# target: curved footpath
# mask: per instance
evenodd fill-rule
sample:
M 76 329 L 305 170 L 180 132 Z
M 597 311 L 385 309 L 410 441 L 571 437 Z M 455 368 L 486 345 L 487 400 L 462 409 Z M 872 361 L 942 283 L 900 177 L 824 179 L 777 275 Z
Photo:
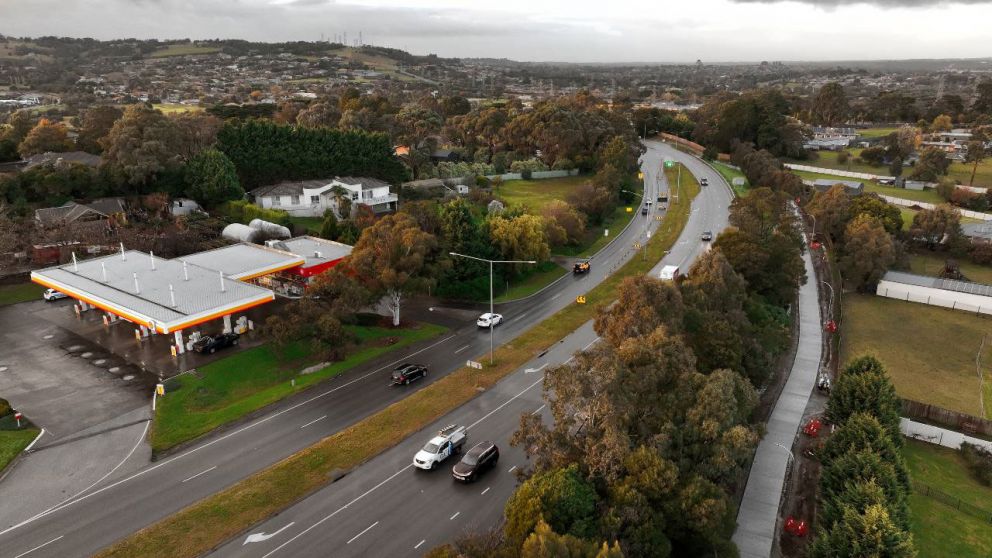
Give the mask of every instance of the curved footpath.
M 346 477 L 322 489 L 218 548 L 212 556 L 288 557 L 421 556 L 428 549 L 470 531 L 482 531 L 497 525 L 503 516 L 504 505 L 517 486 L 515 470 L 529 466 L 523 452 L 508 443 L 523 413 L 542 414 L 549 419 L 541 388 L 544 368 L 571 361 L 571 355 L 592 345 L 598 340 L 590 320 L 557 344 L 546 354 L 531 360 L 484 393 L 351 472 Z M 661 265 L 687 266 L 706 249 L 700 237 L 704 229 L 719 233 L 726 225 L 732 194 L 722 177 L 702 161 L 657 142 L 647 142 L 653 157 L 669 157 L 683 162 L 697 177 L 707 177 L 711 186 L 703 188 L 693 203 L 691 216 L 676 245 L 650 273 L 656 276 Z M 473 484 L 454 483 L 449 473 L 450 462 L 433 472 L 418 471 L 411 466 L 412 455 L 440 428 L 453 423 L 468 425 L 468 447 L 483 440 L 496 441 L 501 453 L 498 465 Z
M 21 505 L 16 508 L 24 513 L 13 525 L 0 525 L 0 544 L 4 556 L 29 558 L 87 556 L 136 531 L 232 484 L 377 412 L 422 387 L 464 366 L 466 359 L 477 359 L 489 351 L 489 334 L 476 328 L 473 318 L 439 338 L 390 353 L 271 406 L 249 420 L 213 433 L 182 451 L 124 474 L 123 468 L 69 501 L 38 512 Z M 566 306 L 596 285 L 635 253 L 631 245 L 643 239 L 645 227 L 654 228 L 658 221 L 637 215 L 636 221 L 593 257 L 592 271 L 584 276 L 569 276 L 551 289 L 523 301 L 497 306 L 507 321 L 495 331 L 495 342 L 501 346 Z M 409 359 L 427 364 L 433 372 L 425 381 L 408 389 L 388 387 L 388 375 L 393 366 Z M 663 185 L 657 178 L 666 146 L 651 142 L 643 160 L 648 196 L 655 196 Z
M 776 528 L 787 468 L 792 456 L 791 451 L 815 383 L 821 360 L 823 330 L 818 297 L 818 282 L 808 248 L 803 258 L 808 281 L 799 288 L 799 336 L 797 353 L 787 381 L 766 425 L 767 431 L 757 447 L 737 517 L 737 528 L 732 539 L 739 549 L 741 558 L 768 558 L 771 554 L 774 541 L 778 535 Z

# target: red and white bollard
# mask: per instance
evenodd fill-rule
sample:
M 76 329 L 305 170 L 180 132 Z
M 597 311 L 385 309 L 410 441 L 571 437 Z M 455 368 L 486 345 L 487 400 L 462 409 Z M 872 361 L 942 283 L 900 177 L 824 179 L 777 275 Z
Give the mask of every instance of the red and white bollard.
M 21 428 L 21 420 L 23 416 L 21 412 L 17 411 L 14 414 L 15 419 L 17 424 L 17 428 Z

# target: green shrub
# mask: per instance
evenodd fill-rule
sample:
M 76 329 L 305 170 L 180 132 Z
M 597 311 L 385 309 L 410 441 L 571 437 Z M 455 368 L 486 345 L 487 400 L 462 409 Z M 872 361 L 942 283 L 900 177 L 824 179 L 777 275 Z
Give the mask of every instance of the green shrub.
M 291 228 L 292 225 L 289 214 L 283 210 L 263 208 L 245 200 L 232 200 L 221 205 L 221 210 L 222 214 L 232 221 L 247 224 L 253 219 L 257 218 Z
M 13 409 L 7 400 L 0 398 L 0 417 L 6 416 L 12 413 Z
M 992 453 L 983 447 L 965 442 L 963 442 L 960 449 L 963 458 L 969 470 L 977 481 L 986 486 L 992 486 Z

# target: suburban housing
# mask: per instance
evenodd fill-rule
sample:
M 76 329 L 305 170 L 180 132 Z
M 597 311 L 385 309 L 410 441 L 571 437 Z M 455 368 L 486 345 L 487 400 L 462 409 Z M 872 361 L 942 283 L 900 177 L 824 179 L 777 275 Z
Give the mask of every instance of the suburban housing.
M 371 208 L 374 213 L 383 213 L 396 210 L 398 195 L 390 192 L 389 184 L 378 179 L 366 177 L 336 177 L 332 179 L 311 180 L 281 183 L 257 188 L 251 191 L 255 204 L 263 208 L 280 209 L 294 216 L 322 217 L 327 209 L 332 209 L 340 218 L 348 217 L 340 213 L 339 200 L 345 196 L 352 201 L 352 209 L 357 204 L 362 204 Z

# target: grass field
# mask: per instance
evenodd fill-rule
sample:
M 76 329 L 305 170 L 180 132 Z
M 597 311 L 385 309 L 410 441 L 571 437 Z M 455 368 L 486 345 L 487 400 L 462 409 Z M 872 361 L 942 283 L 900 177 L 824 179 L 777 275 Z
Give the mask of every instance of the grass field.
M 304 496 L 325 485 L 333 471 L 347 471 L 378 454 L 473 398 L 528 361 L 534 354 L 561 339 L 595 316 L 598 307 L 613 300 L 620 282 L 625 278 L 646 273 L 671 249 L 688 220 L 692 200 L 700 191 L 692 177 L 685 184 L 683 202 L 672 204 L 659 230 L 645 247 L 647 258 L 635 257 L 587 294 L 587 305 L 572 304 L 496 350 L 496 364 L 479 370 L 462 368 L 368 418 L 226 489 L 156 523 L 98 553 L 99 558 L 142 556 L 148 558 L 183 558 L 201 555 L 253 524 L 278 512 Z
M 46 289 L 42 286 L 35 283 L 22 283 L 11 285 L 0 285 L 0 306 L 40 299 L 42 294 Z
M 737 196 L 746 196 L 749 186 L 746 182 L 744 186 L 736 186 L 732 183 L 734 178 L 746 178 L 741 171 L 714 160 L 711 164 L 723 177 L 735 192 Z
M 32 428 L 21 430 L 0 430 L 0 473 L 2 473 L 11 461 L 13 461 L 17 456 L 37 435 L 39 430 Z
M 914 492 L 909 499 L 911 523 L 911 528 L 920 558 L 940 558 L 951 556 L 964 558 L 992 556 L 992 525 L 927 496 Z M 913 481 L 938 489 L 954 497 L 992 513 L 992 488 L 979 484 L 969 474 L 957 451 L 908 439 L 903 451 Z
M 865 186 L 865 191 L 918 202 L 937 204 L 947 203 L 937 193 L 935 189 L 927 189 L 919 191 L 893 187 L 879 184 L 875 182 L 832 175 L 827 174 L 793 170 L 792 172 L 805 180 L 828 179 L 842 181 L 856 181 L 863 182 Z
M 975 360 L 984 336 L 992 332 L 992 319 L 954 310 L 869 295 L 851 293 L 844 295 L 841 363 L 861 354 L 874 354 L 885 365 L 899 396 L 982 417 L 978 377 L 976 372 Z M 992 342 L 985 344 L 982 357 L 987 389 L 992 383 Z M 992 390 L 986 389 L 985 398 L 986 418 L 992 418 Z
M 310 235 L 318 235 L 322 225 L 323 219 L 319 217 L 313 217 L 291 216 L 289 221 L 294 225 L 298 225 L 306 229 Z
M 909 255 L 911 272 L 918 274 L 936 277 L 942 271 L 949 256 L 945 254 L 931 252 L 929 253 L 914 253 Z M 970 281 L 992 285 L 992 267 L 979 265 L 963 259 L 949 258 L 956 260 L 960 270 Z
M 347 326 L 348 330 L 359 338 L 359 345 L 343 360 L 308 375 L 299 375 L 297 371 L 314 362 L 307 360 L 308 346 L 302 341 L 288 348 L 284 359 L 280 359 L 271 346 L 265 345 L 246 350 L 209 364 L 199 369 L 197 375 L 186 374 L 168 382 L 166 395 L 159 400 L 150 440 L 154 451 L 162 451 L 201 435 L 289 395 L 397 348 L 438 335 L 445 329 L 431 324 L 419 324 L 414 327 L 394 329 L 390 328 Z M 397 343 L 389 345 L 381 341 L 389 337 L 399 338 Z M 295 387 L 289 382 L 295 378 Z
M 174 104 L 170 103 L 162 103 L 160 104 L 153 104 L 153 108 L 159 110 L 165 114 L 172 114 L 188 112 L 200 112 L 204 110 L 203 107 L 196 105 Z
M 219 52 L 221 48 L 200 46 L 188 43 L 181 43 L 179 44 L 170 44 L 155 51 L 149 56 L 152 58 L 160 58 L 176 56 L 213 54 Z
M 794 160 L 788 161 L 793 163 L 819 167 L 880 175 L 889 175 L 889 169 L 886 165 L 873 166 L 863 162 L 855 162 L 855 158 L 859 156 L 863 149 L 857 148 L 848 149 L 850 157 L 848 162 L 843 164 L 838 162 L 838 152 L 822 151 L 818 153 L 817 159 L 804 161 Z M 966 185 L 970 183 L 973 164 L 958 162 L 952 162 L 948 170 L 947 176 L 959 183 Z M 992 158 L 988 158 L 979 164 L 975 175 L 974 186 L 992 187 Z M 902 175 L 907 178 L 912 172 L 912 167 L 906 167 Z
M 888 128 L 875 128 L 861 129 L 857 130 L 858 135 L 867 138 L 874 138 L 887 136 L 893 132 L 897 131 L 900 128 L 893 127 Z
M 499 303 L 519 299 L 536 293 L 570 271 L 552 262 L 544 262 L 538 265 L 538 271 L 516 282 L 512 281 L 507 284 L 494 286 L 495 294 L 494 302 Z

